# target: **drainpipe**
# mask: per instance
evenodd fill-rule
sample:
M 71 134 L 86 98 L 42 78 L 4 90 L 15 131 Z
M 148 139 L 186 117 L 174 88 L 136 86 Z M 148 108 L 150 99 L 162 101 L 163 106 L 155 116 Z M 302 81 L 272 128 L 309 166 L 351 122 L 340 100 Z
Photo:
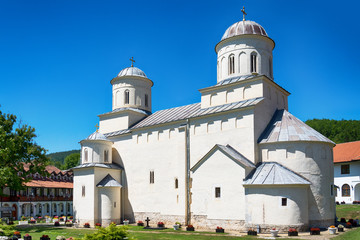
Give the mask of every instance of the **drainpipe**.
M 190 199 L 190 194 L 191 196 L 190 187 L 190 133 L 189 135 L 190 127 L 190 123 L 189 119 L 186 120 L 185 131 L 185 189 L 186 193 L 185 196 L 185 205 L 186 203 L 185 210 L 185 221 L 186 225 L 192 224 L 191 223 L 191 218 Z

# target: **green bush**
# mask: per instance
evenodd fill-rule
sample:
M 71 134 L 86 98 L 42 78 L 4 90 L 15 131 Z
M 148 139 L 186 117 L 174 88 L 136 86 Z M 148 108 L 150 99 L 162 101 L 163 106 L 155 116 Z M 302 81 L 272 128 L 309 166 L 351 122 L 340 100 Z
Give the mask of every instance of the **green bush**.
M 4 225 L 0 225 L 0 236 L 12 236 L 14 231 L 14 227 L 10 225 L 8 225 L 2 224 Z
M 131 240 L 133 238 L 129 238 L 128 235 L 128 228 L 125 226 L 116 226 L 116 225 L 112 223 L 107 227 L 106 228 L 100 227 L 96 227 L 98 228 L 97 232 L 96 232 L 92 234 L 86 234 L 84 239 L 87 240 L 120 240 L 127 239 Z

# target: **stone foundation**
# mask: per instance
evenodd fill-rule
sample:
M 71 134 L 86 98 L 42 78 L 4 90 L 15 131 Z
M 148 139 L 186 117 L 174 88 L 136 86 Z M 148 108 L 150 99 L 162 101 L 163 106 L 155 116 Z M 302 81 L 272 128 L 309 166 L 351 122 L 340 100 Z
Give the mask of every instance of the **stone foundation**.
M 246 224 L 245 228 L 245 232 L 246 231 L 250 229 L 257 231 L 258 227 L 260 227 L 260 233 L 270 233 L 270 230 L 274 228 L 276 228 L 276 230 L 279 230 L 279 233 L 287 233 L 289 229 L 289 228 L 293 228 L 297 230 L 299 232 L 309 231 L 309 226 L 308 224 L 290 225 L 284 225 L 266 224 Z
M 158 222 L 164 222 L 166 228 L 167 227 L 172 227 L 175 223 L 176 222 L 180 222 L 184 227 L 185 223 L 185 216 L 183 215 L 161 215 L 160 212 L 134 212 L 134 219 L 127 219 L 130 220 L 130 223 L 135 223 L 138 221 L 143 221 L 145 226 L 146 226 L 146 221 L 144 220 L 148 217 L 150 220 L 149 225 L 152 226 L 156 226 Z
M 191 218 L 191 223 L 195 228 L 196 229 L 209 230 L 213 230 L 217 228 L 217 227 L 221 227 L 226 230 L 240 231 L 244 231 L 246 230 L 245 225 L 245 221 L 243 220 L 234 220 L 214 219 L 209 219 L 208 220 L 207 215 L 192 215 Z
M 335 225 L 335 217 L 334 219 L 320 220 L 311 220 L 309 221 L 309 225 L 310 227 L 327 228 L 332 225 Z

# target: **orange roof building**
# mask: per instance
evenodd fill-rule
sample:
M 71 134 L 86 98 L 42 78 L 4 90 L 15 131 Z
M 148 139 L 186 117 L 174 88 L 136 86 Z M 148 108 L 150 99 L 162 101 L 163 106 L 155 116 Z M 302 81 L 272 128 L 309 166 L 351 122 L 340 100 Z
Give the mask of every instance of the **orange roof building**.
M 334 163 L 348 162 L 360 160 L 360 141 L 356 141 L 354 142 L 350 142 L 338 144 L 334 147 L 333 151 L 334 157 Z

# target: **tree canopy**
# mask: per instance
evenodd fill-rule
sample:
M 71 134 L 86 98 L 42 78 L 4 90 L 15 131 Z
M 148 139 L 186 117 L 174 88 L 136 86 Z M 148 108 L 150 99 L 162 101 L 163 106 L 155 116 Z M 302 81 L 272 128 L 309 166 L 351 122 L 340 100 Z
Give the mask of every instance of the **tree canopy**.
M 36 136 L 35 129 L 30 126 L 18 124 L 18 127 L 14 129 L 17 118 L 14 114 L 4 114 L 0 109 L 0 194 L 2 194 L 3 187 L 6 186 L 16 190 L 23 189 L 24 183 L 32 180 L 26 177 L 30 174 L 34 174 L 37 172 L 41 174 L 46 174 L 44 170 L 48 160 L 46 156 L 46 150 L 37 144 L 34 140 Z
M 65 162 L 63 166 L 63 169 L 69 169 L 74 167 L 78 165 L 79 165 L 80 161 L 80 153 L 73 153 L 69 155 L 65 158 L 64 162 Z
M 347 142 L 356 141 L 360 140 L 360 120 L 341 120 L 319 119 L 312 119 L 305 122 L 305 123 L 325 136 L 336 143 L 340 143 Z

